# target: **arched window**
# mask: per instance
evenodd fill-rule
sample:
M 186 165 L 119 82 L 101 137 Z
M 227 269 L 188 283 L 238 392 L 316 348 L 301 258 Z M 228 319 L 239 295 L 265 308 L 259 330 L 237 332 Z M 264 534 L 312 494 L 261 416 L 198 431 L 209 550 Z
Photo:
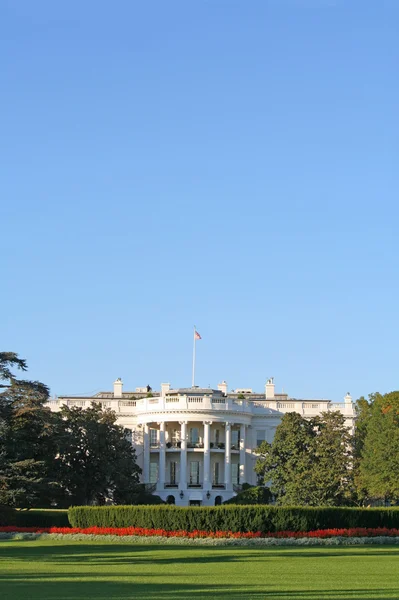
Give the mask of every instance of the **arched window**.
M 169 495 L 168 497 L 167 495 L 166 503 L 169 504 L 175 504 L 175 496 L 173 495 Z
M 222 496 L 216 496 L 215 501 L 215 506 L 221 505 L 222 503 Z

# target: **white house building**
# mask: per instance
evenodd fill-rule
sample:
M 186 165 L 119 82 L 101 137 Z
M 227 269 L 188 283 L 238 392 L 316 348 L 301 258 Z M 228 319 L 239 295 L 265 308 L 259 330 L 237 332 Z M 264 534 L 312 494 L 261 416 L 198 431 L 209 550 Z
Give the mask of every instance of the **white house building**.
M 136 388 L 136 392 L 124 392 L 121 378 L 114 381 L 113 392 L 100 392 L 93 396 L 62 396 L 50 400 L 49 405 L 55 412 L 63 405 L 87 408 L 94 402 L 101 404 L 103 408 L 115 410 L 119 423 L 130 431 L 132 443 L 136 450 L 137 461 L 142 470 L 142 480 L 150 491 L 155 493 L 167 502 L 182 506 L 193 505 L 217 505 L 230 498 L 238 492 L 244 482 L 256 484 L 254 466 L 257 456 L 253 451 L 264 440 L 271 442 L 283 413 L 295 411 L 305 417 L 315 416 L 324 411 L 340 410 L 345 416 L 347 425 L 352 429 L 354 421 L 354 405 L 349 394 L 345 396 L 344 403 L 334 404 L 328 400 L 300 400 L 276 393 L 273 378 L 267 381 L 264 394 L 257 394 L 248 388 L 227 392 L 227 383 L 223 381 L 216 390 L 196 387 L 171 389 L 170 384 L 161 384 L 161 391 L 155 392 L 148 387 Z

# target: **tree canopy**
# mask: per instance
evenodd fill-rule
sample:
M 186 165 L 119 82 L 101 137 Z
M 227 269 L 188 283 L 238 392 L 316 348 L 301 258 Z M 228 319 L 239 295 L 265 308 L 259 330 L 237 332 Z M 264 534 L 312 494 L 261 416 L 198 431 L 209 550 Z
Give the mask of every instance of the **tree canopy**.
M 116 414 L 109 410 L 103 411 L 97 403 L 86 409 L 63 407 L 59 413 L 52 413 L 46 404 L 49 397 L 49 389 L 41 382 L 16 378 L 15 370 L 27 371 L 26 361 L 13 352 L 1 352 L 0 357 L 0 504 L 27 508 L 37 506 L 67 506 L 80 503 L 131 502 L 136 494 L 142 492 L 139 482 L 140 469 L 137 465 L 135 452 L 124 428 L 116 425 Z
M 116 414 L 110 410 L 103 411 L 99 405 L 94 404 L 85 410 L 77 407 L 69 408 L 65 406 L 57 415 L 55 473 L 61 487 L 63 502 L 69 504 L 102 504 L 108 501 L 127 504 L 137 491 L 141 469 L 137 466 L 135 451 L 127 437 L 127 432 L 123 427 L 116 425 Z
M 27 369 L 26 362 L 11 352 L 2 352 L 0 356 L 0 382 L 2 391 L 0 393 L 0 503 L 27 507 L 42 503 L 47 490 L 50 485 L 49 476 L 50 467 L 49 462 L 54 454 L 54 441 L 52 437 L 52 425 L 51 412 L 45 405 L 49 396 L 49 390 L 45 385 L 37 381 L 18 379 L 13 370 L 18 369 L 23 371 Z
M 380 501 L 392 504 L 399 503 L 399 392 L 392 392 L 384 395 L 378 393 L 370 395 L 367 402 L 363 397 L 358 403 L 358 416 L 355 437 L 356 459 L 356 475 L 355 480 L 358 493 L 364 502 Z
M 350 447 L 351 443 L 350 436 L 341 412 L 327 412 L 308 420 L 295 413 L 286 413 L 277 429 L 273 443 L 263 442 L 256 451 L 259 455 L 255 469 L 261 481 L 265 484 L 271 483 L 271 489 L 279 505 L 306 505 L 315 506 L 320 505 L 333 506 L 348 503 L 353 491 Z

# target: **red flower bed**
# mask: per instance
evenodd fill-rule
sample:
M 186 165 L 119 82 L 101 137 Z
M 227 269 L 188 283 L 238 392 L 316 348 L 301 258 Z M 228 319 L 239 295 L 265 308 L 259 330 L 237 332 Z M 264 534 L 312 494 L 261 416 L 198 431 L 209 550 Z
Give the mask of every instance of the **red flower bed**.
M 399 536 L 399 529 L 375 528 L 324 529 L 307 532 L 297 532 L 287 531 L 262 533 L 261 531 L 255 532 L 240 532 L 222 531 L 210 532 L 197 530 L 190 532 L 183 530 L 171 531 L 167 531 L 163 529 L 152 529 L 132 527 L 120 528 L 110 528 L 92 527 L 83 529 L 78 528 L 51 527 L 47 528 L 5 526 L 0 528 L 0 532 L 6 532 L 13 533 L 17 532 L 65 534 L 104 535 L 129 536 L 142 536 L 149 537 L 153 536 L 168 537 L 207 538 L 323 538 L 327 538 L 340 536 L 345 537 L 366 537 L 387 536 L 392 537 Z

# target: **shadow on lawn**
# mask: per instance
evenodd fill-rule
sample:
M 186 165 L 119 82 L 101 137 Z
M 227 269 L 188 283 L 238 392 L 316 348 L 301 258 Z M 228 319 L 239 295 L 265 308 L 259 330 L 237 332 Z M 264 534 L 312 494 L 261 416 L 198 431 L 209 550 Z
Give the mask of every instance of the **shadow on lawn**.
M 341 547 L 320 549 L 284 547 L 277 548 L 231 547 L 216 546 L 212 547 L 201 546 L 114 544 L 69 544 L 58 543 L 50 545 L 29 545 L 30 543 L 15 541 L 12 546 L 8 545 L 3 547 L 0 541 L 0 558 L 29 560 L 40 559 L 40 561 L 66 564 L 87 563 L 94 565 L 99 564 L 103 566 L 127 563 L 175 564 L 240 562 L 270 559 L 288 559 L 328 558 L 365 557 L 376 556 L 380 557 L 391 556 L 399 556 L 399 546 L 370 547 Z
M 144 598 L 148 600 L 185 600 L 190 597 L 194 600 L 200 599 L 259 600 L 368 600 L 373 599 L 390 600 L 399 598 L 399 588 L 377 589 L 347 589 L 323 591 L 323 582 L 319 582 L 319 589 L 300 590 L 275 588 L 295 588 L 295 581 L 280 576 L 280 582 L 269 576 L 257 585 L 245 583 L 246 562 L 264 561 L 268 559 L 313 558 L 337 558 L 379 556 L 399 556 L 399 547 L 367 548 L 301 549 L 279 548 L 199 547 L 113 544 L 65 544 L 37 545 L 15 542 L 15 544 L 0 545 L 0 558 L 11 563 L 16 561 L 21 563 L 21 571 L 0 575 L 0 600 L 79 600 L 83 598 L 99 600 L 127 600 Z M 207 569 L 206 564 L 227 562 L 238 562 L 234 566 L 235 572 L 244 574 L 242 584 L 229 583 L 228 575 L 221 576 L 212 584 L 219 567 Z M 188 573 L 187 564 L 200 565 L 206 566 L 195 574 Z M 42 573 L 34 572 L 37 563 L 47 565 Z M 195 577 L 192 583 L 187 583 L 191 577 Z
M 238 590 L 231 585 L 217 584 L 213 585 L 205 584 L 161 583 L 138 583 L 134 581 L 118 582 L 100 581 L 91 574 L 87 574 L 91 581 L 53 581 L 50 576 L 48 580 L 38 581 L 35 576 L 25 576 L 21 579 L 4 577 L 0 579 L 0 592 L 2 600 L 20 600 L 24 599 L 35 600 L 43 599 L 60 600 L 78 600 L 82 598 L 101 600 L 136 600 L 141 597 L 150 600 L 182 600 L 189 597 L 196 599 L 211 599 L 248 600 L 252 599 L 277 600 L 317 600 L 321 599 L 336 600 L 368 600 L 375 597 L 381 600 L 391 600 L 398 597 L 398 589 L 372 590 L 368 589 L 328 591 L 316 590 L 272 590 L 268 585 L 261 589 L 257 586 L 246 585 Z

